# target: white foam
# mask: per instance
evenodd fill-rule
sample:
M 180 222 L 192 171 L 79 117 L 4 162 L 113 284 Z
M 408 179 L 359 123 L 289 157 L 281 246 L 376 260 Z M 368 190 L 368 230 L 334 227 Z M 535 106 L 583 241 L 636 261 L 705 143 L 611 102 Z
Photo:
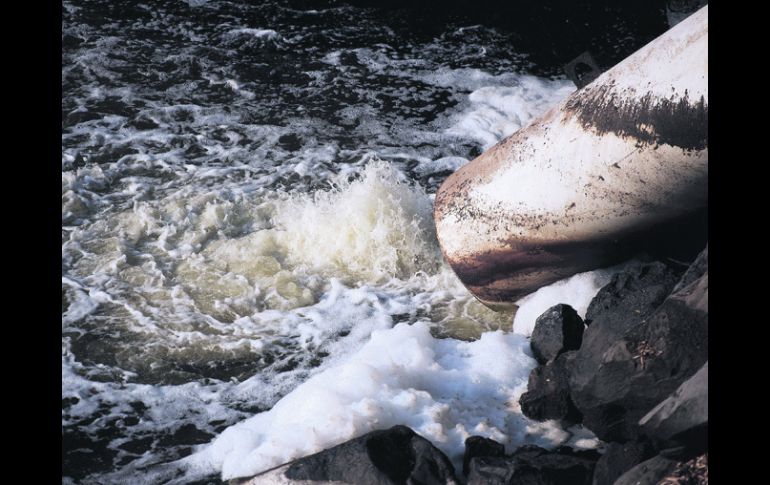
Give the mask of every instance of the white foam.
M 483 307 L 472 297 L 443 262 L 433 232 L 430 198 L 390 164 L 374 160 L 350 182 L 346 177 L 357 172 L 343 169 L 333 188 L 313 193 L 262 197 L 233 189 L 204 191 L 195 186 L 181 189 L 162 199 L 135 202 L 132 208 L 69 231 L 69 238 L 63 245 L 63 259 L 71 269 L 68 278 L 79 283 L 66 289 L 67 308 L 61 321 L 68 332 L 76 332 L 101 304 L 101 314 L 120 314 L 109 322 L 115 338 L 130 339 L 137 350 L 129 355 L 121 353 L 119 365 L 142 372 L 145 379 L 164 379 L 174 362 L 225 362 L 232 359 L 258 361 L 262 353 L 296 354 L 297 370 L 281 373 L 255 365 L 260 370 L 236 393 L 246 401 L 268 407 L 319 368 L 308 368 L 315 352 L 325 354 L 324 362 L 347 356 L 367 340 L 372 330 L 392 326 L 392 314 L 402 321 L 414 321 L 427 314 L 438 334 L 477 339 L 482 331 L 510 327 L 510 320 Z M 63 191 L 76 179 L 63 176 Z
M 483 149 L 488 149 L 502 139 L 524 127 L 551 107 L 574 91 L 574 85 L 568 81 L 553 81 L 526 75 L 520 75 L 510 80 L 511 84 L 506 86 L 485 86 L 475 89 L 469 96 L 469 107 L 457 117 L 455 122 L 446 132 L 456 136 L 475 139 L 482 144 Z
M 243 28 L 239 28 L 227 31 L 226 35 L 247 35 L 259 38 L 269 39 L 273 39 L 279 37 L 279 34 L 275 30 L 269 29 Z
M 516 333 L 486 332 L 473 342 L 432 338 L 428 323 L 399 324 L 392 328 L 372 331 L 370 340 L 361 348 L 349 346 L 338 350 L 337 362 L 297 387 L 271 409 L 227 429 L 211 443 L 181 462 L 193 476 L 219 471 L 224 479 L 249 476 L 340 443 L 373 430 L 404 423 L 431 441 L 460 466 L 465 439 L 472 435 L 482 435 L 503 443 L 509 452 L 526 443 L 550 447 L 568 442 L 577 448 L 593 448 L 600 444 L 591 433 L 579 426 L 564 431 L 555 421 L 534 422 L 523 416 L 517 401 L 526 388 L 529 373 L 536 365 L 529 348 L 529 336 L 536 317 L 555 303 L 569 303 L 583 316 L 590 300 L 613 273 L 620 270 L 621 266 L 579 274 L 548 286 L 521 301 L 514 325 Z
M 420 174 L 425 174 L 434 173 L 442 171 L 455 171 L 462 166 L 469 162 L 467 158 L 455 156 L 451 156 L 447 157 L 443 157 L 435 160 L 426 161 L 418 165 L 415 169 L 416 172 Z
M 231 408 L 221 394 L 233 385 L 228 383 L 204 384 L 200 382 L 192 382 L 175 386 L 158 386 L 123 382 L 132 374 L 103 366 L 91 368 L 76 361 L 69 347 L 69 339 L 62 339 L 62 400 L 75 401 L 62 411 L 62 427 L 78 425 L 80 432 L 99 437 L 104 431 L 115 433 L 114 427 L 129 415 L 136 415 L 136 409 L 144 408 L 140 419 L 130 427 L 131 434 L 117 433 L 109 446 L 120 457 L 130 456 L 134 461 L 128 466 L 120 470 L 113 470 L 97 479 L 88 476 L 85 482 L 102 483 L 131 483 L 140 484 L 161 483 L 153 478 L 153 471 L 148 477 L 147 470 L 163 458 L 164 449 L 148 452 L 138 457 L 124 450 L 123 446 L 139 436 L 165 430 L 170 436 L 185 425 L 193 424 L 197 428 L 213 434 L 216 422 L 234 422 L 243 417 L 244 413 Z M 110 382 L 94 378 L 99 375 L 99 370 L 110 376 Z
M 505 444 L 511 450 L 525 442 L 553 446 L 567 440 L 568 434 L 553 424 L 539 423 L 535 426 L 519 412 L 518 398 L 525 389 L 529 372 L 536 363 L 529 355 L 527 338 L 519 335 L 490 331 L 474 342 L 432 338 L 427 324 L 419 322 L 412 325 L 400 324 L 391 329 L 374 332 L 370 341 L 343 363 L 317 375 L 305 382 L 267 411 L 227 429 L 215 441 L 182 462 L 195 474 L 221 470 L 223 480 L 252 475 L 302 456 L 308 455 L 373 430 L 404 423 L 431 441 L 457 463 L 462 457 L 465 439 L 474 434 L 489 436 Z
M 437 39 L 400 54 L 385 44 L 324 52 L 296 40 L 318 34 L 312 29 L 278 31 L 222 21 L 213 31 L 163 14 L 113 26 L 74 25 L 68 33 L 87 42 L 70 52 L 63 73 L 69 86 L 67 111 L 74 116 L 62 136 L 62 189 L 63 343 L 71 340 L 78 359 L 68 351 L 62 361 L 62 398 L 80 398 L 62 417 L 67 432 L 84 432 L 97 442 L 116 419 L 141 416 L 141 422 L 121 428 L 106 446 L 112 449 L 173 433 L 185 424 L 213 434 L 220 429 L 209 421 L 246 419 L 243 409 L 268 408 L 312 376 L 343 365 L 369 341 L 372 331 L 387 330 L 396 322 L 423 322 L 434 334 L 474 340 L 483 332 L 511 328 L 511 316 L 492 312 L 472 297 L 442 260 L 433 232 L 431 197 L 406 182 L 402 170 L 425 175 L 458 168 L 467 161 L 469 145 L 504 136 L 512 127 L 495 128 L 497 111 L 478 111 L 495 103 L 510 103 L 523 78 L 514 72 L 498 75 L 479 70 L 446 68 L 445 54 L 457 50 L 457 42 Z M 282 41 L 282 34 L 298 53 L 322 61 L 308 63 L 309 86 L 284 85 L 276 94 L 242 75 L 237 63 L 220 64 L 217 57 Z M 413 410 L 427 432 L 444 423 L 429 410 L 472 405 L 454 399 L 438 383 L 409 384 L 409 367 L 388 392 L 376 378 L 362 384 L 381 393 L 355 402 L 374 407 L 380 394 L 391 413 Z M 374 81 L 388 97 L 416 100 L 418 108 L 392 113 L 375 108 L 370 97 L 328 105 L 352 125 L 342 127 L 321 116 L 313 95 L 336 83 L 359 95 L 359 80 L 371 74 L 397 77 L 396 83 Z M 449 361 L 481 366 L 463 352 L 498 341 L 503 351 L 521 343 L 513 336 L 486 337 L 475 348 L 457 340 L 440 341 L 426 336 L 424 327 L 416 337 L 409 332 L 381 337 L 371 349 L 399 347 L 398 338 L 425 340 L 434 354 L 437 376 L 453 372 Z M 161 483 L 147 474 L 152 464 L 179 456 L 185 445 L 151 445 L 143 456 L 124 467 L 135 455 L 118 450 L 114 472 L 85 479 L 113 483 Z M 185 46 L 153 43 L 136 74 L 157 82 L 125 84 L 136 45 L 123 37 L 130 29 L 153 30 L 182 39 Z M 555 99 L 561 83 L 545 81 L 520 94 L 535 104 Z M 536 435 L 564 436 L 564 431 L 548 424 L 529 429 Z M 286 100 L 311 94 L 294 115 Z M 444 429 L 453 450 L 463 433 Z M 188 5 L 217 10 L 213 2 L 187 0 Z M 98 345 L 89 345 L 81 336 L 99 331 Z M 351 52 L 369 73 L 347 64 Z M 514 110 L 522 123 L 536 111 Z M 378 411 L 362 410 L 355 416 L 376 419 Z M 518 378 L 527 375 L 524 364 L 510 371 Z M 281 136 L 296 135 L 297 143 L 281 143 Z M 478 122 L 452 130 L 469 116 Z M 484 56 L 475 46 L 461 55 Z M 114 103 L 120 115 L 101 112 Z M 204 44 L 219 55 L 200 54 Z M 333 398 L 354 406 L 344 393 Z M 138 401 L 148 409 L 140 413 L 132 408 Z M 241 371 L 244 362 L 254 362 L 253 370 Z M 481 423 L 473 433 L 492 432 Z M 234 373 L 243 381 L 225 382 Z M 446 99 L 446 110 L 433 101 Z M 65 2 L 66 12 L 79 10 Z
M 440 261 L 432 221 L 432 207 L 430 201 L 421 189 L 409 185 L 403 175 L 386 162 L 376 161 L 369 164 L 363 172 L 361 179 L 351 183 L 340 181 L 340 185 L 332 191 L 318 191 L 311 197 L 303 195 L 293 197 L 275 214 L 274 221 L 282 230 L 279 238 L 286 247 L 287 257 L 299 263 L 309 264 L 318 271 L 333 270 L 338 274 L 360 276 L 375 282 L 395 277 L 406 279 L 420 270 L 435 271 Z
M 591 301 L 598 291 L 610 281 L 613 275 L 621 271 L 630 263 L 626 262 L 612 267 L 577 274 L 539 289 L 516 302 L 518 309 L 514 318 L 513 331 L 519 334 L 530 336 L 534 328 L 536 319 L 552 306 L 561 303 L 567 304 L 574 308 L 583 319 Z
M 533 423 L 522 416 L 517 404 L 533 364 L 525 336 L 493 331 L 510 325 L 510 317 L 486 309 L 469 294 L 441 259 L 432 231 L 430 198 L 388 163 L 374 160 L 351 182 L 343 170 L 331 190 L 262 199 L 236 191 L 181 190 L 166 199 L 134 203 L 133 209 L 73 232 L 64 252 L 81 255 L 74 266 L 82 279 L 62 281 L 74 293 L 62 321 L 65 326 L 93 312 L 97 305 L 114 305 L 127 315 L 113 324 L 116 331 L 124 324 L 147 344 L 143 361 L 163 363 L 169 358 L 196 361 L 220 359 L 222 354 L 255 355 L 292 341 L 298 357 L 320 351 L 329 355 L 315 369 L 302 362 L 292 371 L 263 370 L 244 382 L 227 384 L 141 387 L 125 393 L 117 385 L 95 387 L 98 396 L 109 394 L 117 413 L 138 398 L 166 417 L 167 398 L 141 400 L 136 395 L 151 389 L 180 398 L 180 409 L 203 396 L 219 395 L 216 407 L 238 402 L 274 408 L 224 432 L 210 448 L 183 462 L 190 467 L 187 477 L 215 470 L 229 476 L 248 474 L 339 443 L 373 429 L 404 423 L 437 444 L 458 464 L 465 438 L 476 433 L 502 441 L 511 449 L 527 442 L 550 446 L 566 441 L 571 435 L 553 422 Z M 539 299 L 523 303 L 517 319 L 561 301 L 584 307 L 602 280 L 581 275 L 541 290 Z M 83 399 L 74 412 L 86 416 L 96 404 L 77 389 L 85 383 L 69 378 L 64 384 L 65 395 L 76 393 Z M 81 178 L 63 177 L 63 192 L 80 183 L 88 185 L 101 178 L 95 172 Z M 436 333 L 480 340 L 475 342 L 432 338 L 429 326 Z M 391 328 L 394 314 L 416 324 Z M 199 424 L 195 417 L 185 416 L 185 421 Z
M 97 309 L 100 304 L 83 291 L 81 286 L 68 278 L 62 277 L 62 284 L 69 287 L 68 309 L 62 315 L 62 329 L 92 313 Z

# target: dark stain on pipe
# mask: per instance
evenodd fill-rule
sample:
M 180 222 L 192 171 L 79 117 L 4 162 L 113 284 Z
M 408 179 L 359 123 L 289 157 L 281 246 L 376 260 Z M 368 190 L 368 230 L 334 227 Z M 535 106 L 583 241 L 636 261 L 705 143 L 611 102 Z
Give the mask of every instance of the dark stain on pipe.
M 566 110 L 575 114 L 585 129 L 591 129 L 600 135 L 611 132 L 623 137 L 633 137 L 639 141 L 638 145 L 651 145 L 666 144 L 679 147 L 685 150 L 704 150 L 708 145 L 708 107 L 703 96 L 694 102 L 689 99 L 687 91 L 680 97 L 673 95 L 669 99 L 654 96 L 648 93 L 640 99 L 636 97 L 635 89 L 627 88 L 617 93 L 612 84 L 593 87 L 589 86 L 569 99 L 566 104 Z
M 612 236 L 605 234 L 590 240 L 580 241 L 528 241 L 512 238 L 510 248 L 481 253 L 465 258 L 448 258 L 452 268 L 457 275 L 483 303 L 494 306 L 510 305 L 520 298 L 550 283 L 577 273 L 622 262 L 642 252 L 656 258 L 670 257 L 687 261 L 693 259 L 708 239 L 707 206 L 691 213 L 649 226 L 619 233 Z

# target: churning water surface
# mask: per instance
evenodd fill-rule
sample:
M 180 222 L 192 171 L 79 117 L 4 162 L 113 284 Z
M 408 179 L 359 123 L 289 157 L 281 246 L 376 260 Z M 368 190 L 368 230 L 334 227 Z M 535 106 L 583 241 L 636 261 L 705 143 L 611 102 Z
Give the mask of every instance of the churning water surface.
M 155 483 L 157 465 L 185 457 L 235 423 L 268 409 L 307 379 L 339 363 L 369 343 L 372 333 L 404 322 L 428 327 L 433 336 L 475 341 L 484 331 L 511 328 L 511 316 L 488 311 L 467 292 L 442 260 L 433 229 L 432 195 L 447 175 L 575 90 L 568 80 L 530 75 L 534 68 L 506 32 L 478 25 L 449 24 L 430 32 L 416 31 L 399 15 L 333 2 L 320 2 L 313 9 L 278 0 L 251 5 L 223 1 L 131 2 L 64 0 L 62 8 L 62 402 L 63 482 L 68 483 Z M 217 483 L 218 470 L 203 482 Z M 185 470 L 171 474 L 184 483 Z

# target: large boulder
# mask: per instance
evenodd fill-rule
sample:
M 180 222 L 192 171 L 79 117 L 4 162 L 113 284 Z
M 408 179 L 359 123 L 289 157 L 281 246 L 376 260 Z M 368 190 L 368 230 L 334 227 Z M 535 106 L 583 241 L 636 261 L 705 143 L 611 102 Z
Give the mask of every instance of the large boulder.
M 408 483 L 431 485 L 444 485 L 457 483 L 453 466 L 447 457 L 427 440 L 405 426 L 398 425 L 386 430 L 375 431 L 307 457 L 295 461 L 284 471 L 284 477 L 293 480 L 332 481 L 354 484 L 391 485 L 401 485 Z
M 581 344 L 585 325 L 582 319 L 571 306 L 564 304 L 559 304 L 550 308 L 537 318 L 531 337 L 530 344 L 534 357 L 540 364 L 544 364 L 555 359 L 558 355 L 566 351 L 579 349 Z
M 686 381 L 669 397 L 663 401 L 643 417 L 639 423 L 643 432 L 653 440 L 662 455 L 669 457 L 688 458 L 703 454 L 708 448 L 708 361 L 698 372 Z
M 637 465 L 626 472 L 615 481 L 613 485 L 659 485 L 665 478 L 673 473 L 676 469 L 678 462 L 661 456 L 656 456 Z
M 589 307 L 587 318 L 592 320 L 584 335 L 583 343 L 574 360 L 570 374 L 569 386 L 573 402 L 583 415 L 583 423 L 602 440 L 623 442 L 637 439 L 640 433 L 638 422 L 647 412 L 664 399 L 704 364 L 708 357 L 708 276 L 707 264 L 687 275 L 691 282 L 670 295 L 678 280 L 676 270 L 661 263 L 639 265 L 615 277 L 607 287 L 603 288 Z
M 615 481 L 613 485 L 650 485 L 671 484 L 708 485 L 708 455 L 704 454 L 685 461 L 673 460 L 659 455 L 643 462 L 625 473 Z M 733 483 L 748 483 L 737 478 Z
M 614 330 L 622 334 L 624 330 L 637 324 L 656 309 L 672 291 L 682 275 L 681 267 L 656 261 L 657 262 L 636 262 L 613 276 L 610 282 L 600 289 L 589 305 L 586 312 L 585 323 L 590 326 L 596 321 L 606 327 L 603 333 Z M 586 332 L 584 340 L 595 336 L 598 329 L 594 328 L 592 332 Z
M 624 473 L 640 463 L 654 456 L 654 450 L 650 443 L 645 440 L 641 440 L 636 442 L 618 443 L 610 443 L 606 446 L 604 454 L 598 459 L 594 472 L 593 481 L 593 485 L 611 485 Z
M 514 483 L 515 463 L 510 457 L 486 457 L 478 456 L 472 458 L 469 463 L 468 480 L 466 485 L 506 485 Z
M 505 453 L 505 449 L 504 445 L 491 439 L 478 436 L 471 436 L 465 440 L 465 450 L 463 458 L 463 474 L 468 476 L 469 470 L 469 465 L 472 458 L 477 457 L 504 457 Z
M 580 422 L 582 417 L 572 401 L 570 396 L 569 381 L 569 370 L 576 355 L 576 351 L 570 351 L 560 355 L 554 360 L 543 366 L 539 366 L 531 371 L 529 378 L 527 391 L 521 397 L 519 402 L 524 416 L 540 421 L 550 419 L 564 420 L 574 423 Z
M 520 448 L 509 457 L 474 457 L 470 462 L 470 469 L 468 477 L 468 485 L 513 485 L 517 484 L 538 485 L 590 485 L 595 465 L 599 455 L 596 451 L 576 451 L 566 447 L 561 447 L 551 451 L 535 446 L 525 446 Z

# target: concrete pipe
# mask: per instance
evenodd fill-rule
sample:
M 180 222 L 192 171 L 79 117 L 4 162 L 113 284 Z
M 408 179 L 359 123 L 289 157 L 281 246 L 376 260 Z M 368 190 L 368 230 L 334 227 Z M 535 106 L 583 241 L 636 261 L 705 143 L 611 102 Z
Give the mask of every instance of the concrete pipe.
M 434 212 L 437 234 L 445 258 L 462 281 L 475 296 L 488 306 L 504 308 L 540 287 L 576 273 L 619 262 L 661 235 L 668 240 L 690 237 L 695 230 L 705 245 L 705 214 L 707 210 L 708 148 L 708 9 L 707 5 L 572 95 L 529 126 L 514 133 L 451 175 L 436 193 Z

